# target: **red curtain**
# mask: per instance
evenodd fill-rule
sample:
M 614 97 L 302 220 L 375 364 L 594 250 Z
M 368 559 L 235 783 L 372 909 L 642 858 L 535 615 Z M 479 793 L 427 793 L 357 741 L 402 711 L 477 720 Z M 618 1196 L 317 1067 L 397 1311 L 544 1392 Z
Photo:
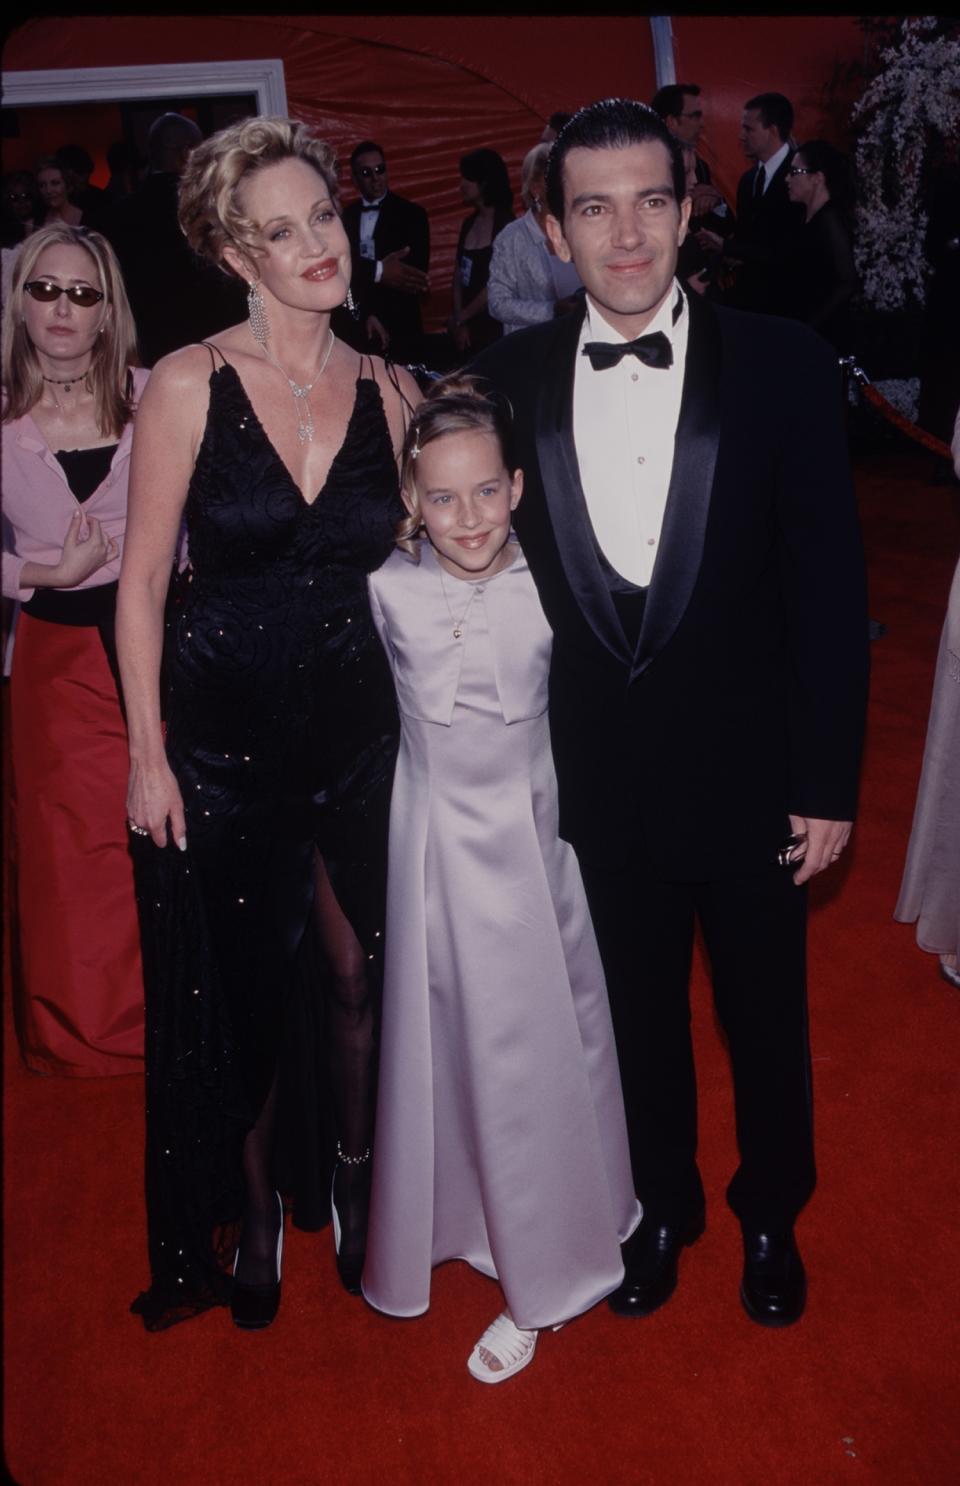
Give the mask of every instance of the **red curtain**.
M 797 112 L 794 133 L 798 143 L 821 137 L 845 149 L 853 147 L 848 112 L 858 93 L 858 82 L 848 74 L 850 65 L 863 57 L 864 35 L 852 16 L 680 16 L 672 17 L 677 81 L 699 83 L 704 90 L 707 127 L 700 147 L 728 198 L 733 200 L 738 179 L 747 166 L 737 136 L 744 102 L 761 92 L 774 91 L 787 95 Z

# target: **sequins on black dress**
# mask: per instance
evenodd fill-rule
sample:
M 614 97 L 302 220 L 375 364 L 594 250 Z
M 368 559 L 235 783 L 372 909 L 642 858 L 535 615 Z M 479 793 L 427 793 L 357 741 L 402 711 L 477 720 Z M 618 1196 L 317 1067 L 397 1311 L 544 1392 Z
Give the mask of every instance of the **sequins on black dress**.
M 377 974 L 382 943 L 387 818 L 398 725 L 389 668 L 371 619 L 365 577 L 388 557 L 402 510 L 389 430 L 376 380 L 360 375 L 348 430 L 320 495 L 308 504 L 267 438 L 234 368 L 226 362 L 210 375 L 210 412 L 185 504 L 190 565 L 176 587 L 165 649 L 168 756 L 184 797 L 188 852 L 135 841 L 147 1004 L 147 1204 L 152 1285 L 132 1305 L 149 1329 L 159 1329 L 228 1299 L 236 1227 L 243 1205 L 242 1144 L 270 1088 L 296 975 L 293 968 L 312 900 L 315 846 L 319 847 L 338 898 Z

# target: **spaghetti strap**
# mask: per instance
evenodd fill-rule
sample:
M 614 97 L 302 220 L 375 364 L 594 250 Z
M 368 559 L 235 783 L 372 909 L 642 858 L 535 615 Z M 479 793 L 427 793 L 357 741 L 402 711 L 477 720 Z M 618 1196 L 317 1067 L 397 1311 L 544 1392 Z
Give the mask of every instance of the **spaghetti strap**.
M 222 365 L 228 365 L 230 364 L 220 348 L 207 341 L 200 342 L 210 353 L 212 365 L 212 370 L 218 370 L 217 364 L 214 355 L 214 351 L 220 356 Z
M 388 359 L 384 362 L 388 378 L 400 400 L 404 437 L 415 410 L 409 399 L 401 387 L 394 363 Z

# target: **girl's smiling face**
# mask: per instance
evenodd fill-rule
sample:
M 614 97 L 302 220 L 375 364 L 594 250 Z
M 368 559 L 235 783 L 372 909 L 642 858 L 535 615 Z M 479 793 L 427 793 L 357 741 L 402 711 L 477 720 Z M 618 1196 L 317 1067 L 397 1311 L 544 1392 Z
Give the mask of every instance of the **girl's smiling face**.
M 503 453 L 495 433 L 478 430 L 463 430 L 438 436 L 422 449 L 410 467 L 416 491 L 404 491 L 404 500 L 412 515 L 418 513 L 442 568 L 452 576 L 465 580 L 491 577 L 510 563 L 513 554 L 508 547 L 512 514 L 521 498 L 523 478 L 521 469 L 511 474 L 505 467 Z

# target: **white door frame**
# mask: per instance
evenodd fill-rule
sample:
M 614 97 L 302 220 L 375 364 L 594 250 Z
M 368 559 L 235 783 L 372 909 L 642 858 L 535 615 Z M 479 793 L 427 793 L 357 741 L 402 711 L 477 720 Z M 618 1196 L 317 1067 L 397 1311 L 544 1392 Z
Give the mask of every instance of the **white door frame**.
M 3 106 L 11 108 L 55 104 L 68 104 L 207 95 L 256 94 L 258 114 L 288 116 L 283 64 L 280 59 L 260 59 L 245 61 L 218 61 L 194 63 L 11 71 L 2 74 Z

